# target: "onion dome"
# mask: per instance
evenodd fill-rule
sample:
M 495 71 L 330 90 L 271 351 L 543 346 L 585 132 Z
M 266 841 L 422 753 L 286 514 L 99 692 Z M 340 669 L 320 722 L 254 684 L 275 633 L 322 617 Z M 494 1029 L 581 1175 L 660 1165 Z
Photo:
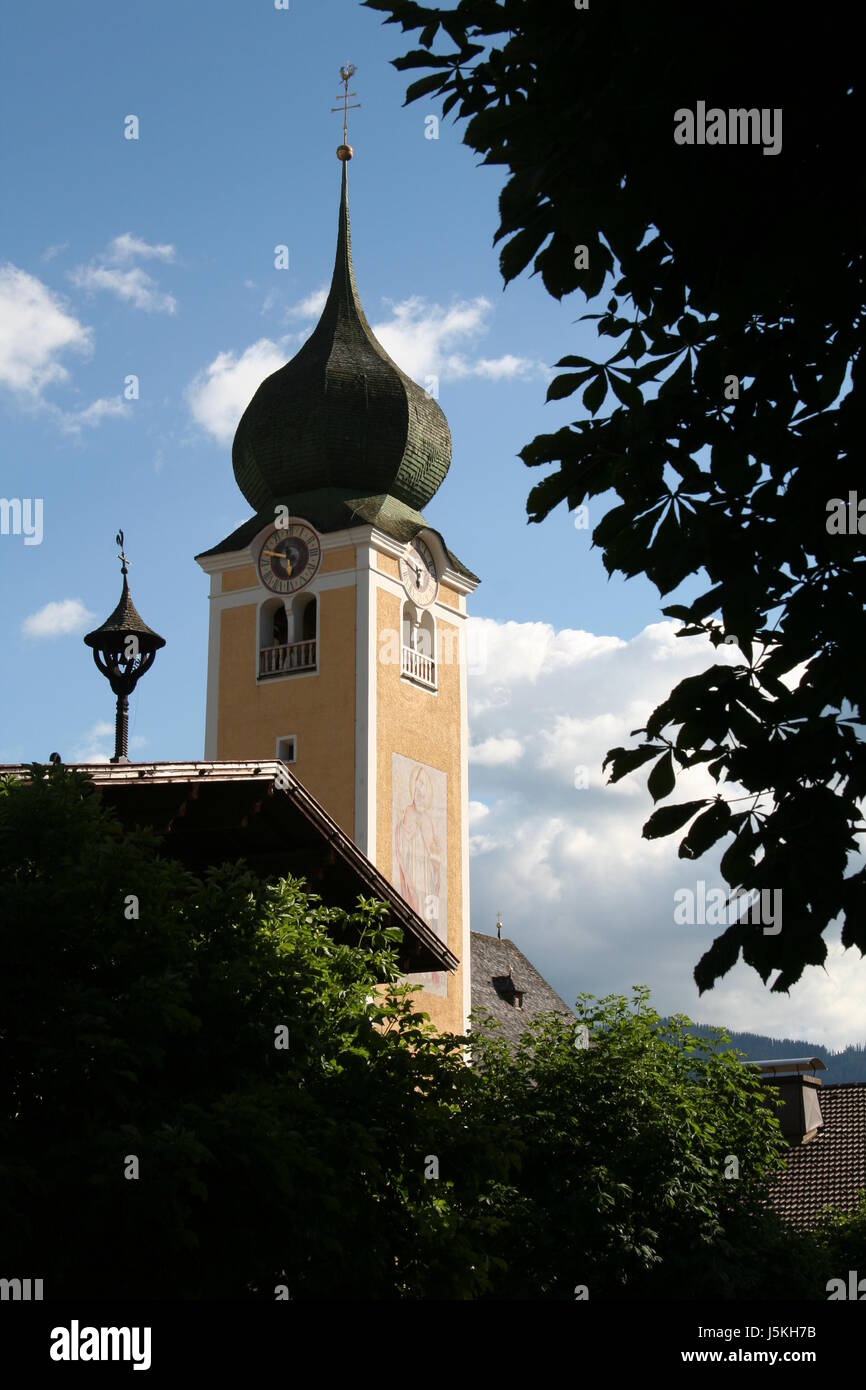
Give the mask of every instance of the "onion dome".
M 293 359 L 262 382 L 239 423 L 233 445 L 233 470 L 239 487 L 256 514 L 303 496 L 307 516 L 316 512 L 315 497 L 390 498 L 417 513 L 431 500 L 446 476 L 451 461 L 451 438 L 447 421 L 437 402 L 400 369 L 373 335 L 360 302 L 352 264 L 347 188 L 347 161 L 343 160 L 336 260 L 329 294 L 318 327 Z

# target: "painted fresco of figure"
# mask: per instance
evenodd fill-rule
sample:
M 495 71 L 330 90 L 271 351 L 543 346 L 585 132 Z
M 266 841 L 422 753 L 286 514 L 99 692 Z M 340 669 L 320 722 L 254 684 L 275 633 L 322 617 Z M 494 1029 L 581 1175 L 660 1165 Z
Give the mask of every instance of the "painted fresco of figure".
M 433 804 L 433 784 L 427 771 L 422 765 L 414 765 L 409 777 L 409 791 L 410 801 L 397 821 L 395 829 L 395 848 L 399 877 L 399 890 L 411 907 L 426 920 L 432 920 L 438 927 L 438 903 L 440 895 L 442 847 L 437 836 L 431 812 Z

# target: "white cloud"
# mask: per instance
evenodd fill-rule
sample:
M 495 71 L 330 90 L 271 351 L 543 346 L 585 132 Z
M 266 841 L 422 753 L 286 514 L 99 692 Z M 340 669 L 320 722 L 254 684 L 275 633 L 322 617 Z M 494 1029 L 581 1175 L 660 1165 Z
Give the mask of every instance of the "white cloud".
M 114 752 L 115 727 L 113 722 L 97 721 L 82 737 L 81 741 L 64 761 L 69 763 L 108 764 Z M 139 750 L 146 745 L 147 741 L 143 736 L 134 736 L 129 739 L 129 753 Z
M 583 990 L 598 995 L 629 992 L 635 982 L 650 984 L 654 1005 L 663 1013 L 682 1011 L 699 1020 L 837 1046 L 863 1038 L 862 1001 L 866 964 L 855 951 L 844 952 L 830 930 L 827 971 L 810 969 L 788 995 L 773 995 L 741 961 L 711 992 L 699 997 L 691 972 L 719 929 L 674 924 L 674 891 L 703 881 L 709 886 L 725 887 L 717 866 L 725 841 L 694 863 L 677 858 L 678 835 L 647 842 L 640 831 L 653 808 L 645 787 L 648 767 L 612 786 L 600 769 L 608 748 L 637 743 L 630 737 L 678 681 L 716 661 L 738 661 L 734 649 L 714 652 L 703 639 L 676 639 L 677 624 L 659 621 L 629 640 L 537 624 L 471 618 L 468 645 L 484 655 L 469 671 L 471 796 L 470 824 L 472 923 L 476 930 L 493 931 L 497 909 L 507 902 L 503 927 L 569 1003 Z M 702 767 L 679 781 L 675 800 L 714 794 L 716 786 Z
M 69 275 L 74 286 L 89 292 L 108 291 L 121 300 L 147 312 L 163 312 L 172 315 L 176 312 L 176 299 L 170 294 L 162 291 L 152 276 L 139 265 L 130 264 L 136 260 L 156 259 L 168 263 L 175 259 L 175 248 L 169 244 L 151 244 L 129 233 L 125 233 L 112 239 L 105 251 L 88 264 L 76 267 Z
M 491 308 L 489 301 L 481 297 L 473 301 L 454 304 L 446 310 L 415 297 L 394 306 L 392 319 L 373 328 L 375 335 L 401 368 L 417 382 L 431 375 L 454 378 L 474 375 L 494 379 L 519 376 L 535 368 L 533 362 L 510 355 L 499 358 L 483 358 L 473 362 L 451 350 L 461 339 L 474 338 L 487 330 L 486 320 Z M 194 420 L 220 443 L 230 443 L 238 422 L 261 380 L 285 364 L 287 344 L 305 340 L 309 333 L 305 328 L 301 333 L 285 335 L 278 343 L 263 337 L 239 355 L 231 351 L 222 352 L 189 384 L 186 395 Z M 329 290 L 321 286 L 287 312 L 287 317 L 310 320 L 320 314 Z
M 163 312 L 173 315 L 176 310 L 176 301 L 172 295 L 161 292 L 152 277 L 140 267 L 125 269 L 100 265 L 78 266 L 71 274 L 72 283 L 78 288 L 91 292 L 102 290 L 112 293 L 119 299 L 148 312 Z
M 475 375 L 492 380 L 507 379 L 526 376 L 533 367 L 533 363 L 528 359 L 509 354 L 496 358 L 483 358 L 472 364 L 465 364 L 458 358 L 448 358 L 449 368 L 454 375 Z
M 240 418 L 260 383 L 285 363 L 284 351 L 272 340 L 264 338 L 248 347 L 239 357 L 229 351 L 220 353 L 187 387 L 186 396 L 194 421 L 221 443 L 230 443 Z
M 477 376 L 492 380 L 525 377 L 536 369 L 536 364 L 529 359 L 509 354 L 496 358 L 486 357 L 476 359 L 466 356 L 464 349 L 488 332 L 492 305 L 484 296 L 456 302 L 447 308 L 415 296 L 392 306 L 391 317 L 372 326 L 374 334 L 395 362 L 415 381 L 422 382 L 430 375 L 445 380 Z
M 59 360 L 59 355 L 68 350 L 89 353 L 92 348 L 92 331 L 70 313 L 63 300 L 36 277 L 10 264 L 0 266 L 0 382 L 40 408 L 48 411 L 65 432 L 78 433 L 84 427 L 97 426 L 105 417 L 127 415 L 130 408 L 119 398 L 100 398 L 78 411 L 66 411 L 43 399 L 42 392 L 49 384 L 69 381 L 69 372 Z
M 97 721 L 83 737 L 83 741 L 74 749 L 67 760 L 71 763 L 107 764 L 113 752 L 114 725 L 106 721 Z
M 81 599 L 66 599 L 47 603 L 43 607 L 27 617 L 22 624 L 22 631 L 26 636 L 34 638 L 52 638 L 82 633 L 90 622 L 94 621 L 95 615 L 87 610 Z
M 506 736 L 498 738 L 491 737 L 478 744 L 470 746 L 469 753 L 469 761 L 478 765 L 488 767 L 495 767 L 505 765 L 513 765 L 523 756 L 523 745 L 518 739 Z
M 114 238 L 109 244 L 107 259 L 117 263 L 124 263 L 134 259 L 158 259 L 168 263 L 174 261 L 176 254 L 175 247 L 170 244 L 151 244 L 129 233 L 124 233 Z
M 325 285 L 312 292 L 287 311 L 287 318 L 310 319 L 318 318 L 324 308 L 329 292 L 329 286 Z
M 83 325 L 70 313 L 62 300 L 41 281 L 20 268 L 8 263 L 0 267 L 0 382 L 15 391 L 38 399 L 45 385 L 67 379 L 69 374 L 58 358 L 65 351 L 90 352 L 92 345 L 92 331 Z
M 131 413 L 131 407 L 119 397 L 114 398 L 99 398 L 86 407 L 76 412 L 60 412 L 61 426 L 67 432 L 78 433 L 82 427 L 94 427 L 99 425 L 104 418 L 125 417 Z
M 68 241 L 60 243 L 49 245 L 42 254 L 41 260 L 48 262 L 52 260 L 68 248 L 69 243 Z

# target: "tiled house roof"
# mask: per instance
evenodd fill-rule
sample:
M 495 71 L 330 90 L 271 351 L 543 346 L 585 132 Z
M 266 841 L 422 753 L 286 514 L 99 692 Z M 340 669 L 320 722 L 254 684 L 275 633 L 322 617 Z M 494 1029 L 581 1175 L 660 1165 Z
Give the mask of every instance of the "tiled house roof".
M 790 1150 L 786 1168 L 771 1189 L 771 1203 L 782 1217 L 796 1227 L 814 1226 L 823 1208 L 831 1205 L 851 1213 L 858 1205 L 858 1193 L 866 1188 L 866 1083 L 823 1085 L 818 1093 L 824 1125 L 810 1141 L 794 1145 Z
M 510 939 L 471 931 L 471 1005 L 473 1013 L 483 1010 L 494 1017 L 501 1029 L 495 1034 L 514 1046 L 529 1023 L 540 1014 L 553 1012 L 572 1017 L 572 1011 Z

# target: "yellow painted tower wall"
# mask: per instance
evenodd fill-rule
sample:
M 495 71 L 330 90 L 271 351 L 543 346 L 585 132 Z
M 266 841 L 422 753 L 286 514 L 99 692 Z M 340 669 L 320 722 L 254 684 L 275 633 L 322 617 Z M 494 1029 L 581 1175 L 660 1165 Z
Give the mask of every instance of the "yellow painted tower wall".
M 399 663 L 377 662 L 377 868 L 397 886 L 393 873 L 392 816 L 392 754 L 397 753 L 426 764 L 447 774 L 447 945 L 459 961 L 463 956 L 463 818 L 461 770 L 461 696 L 458 627 L 436 614 L 438 689 L 434 693 L 401 678 Z M 463 1032 L 463 965 L 447 976 L 447 999 L 424 990 L 423 1006 L 438 1029 Z M 377 590 L 377 649 L 387 651 L 387 634 L 400 631 L 402 602 L 398 595 L 381 589 Z M 388 572 L 395 563 L 389 556 L 379 556 L 379 569 Z M 449 606 L 450 591 L 440 585 L 439 601 Z
M 346 576 L 345 586 L 320 588 L 312 583 L 319 607 L 318 671 L 257 681 L 259 603 L 266 596 L 246 555 L 220 573 L 214 599 L 227 594 L 238 598 L 219 612 L 219 652 L 217 686 L 216 759 L 274 758 L 278 737 L 297 736 L 297 759 L 292 770 L 347 834 L 355 839 L 356 755 L 356 700 L 368 698 L 366 690 L 356 691 L 357 589 L 363 575 L 354 545 L 324 552 L 320 575 Z M 381 660 L 389 633 L 401 633 L 402 598 L 395 586 L 372 588 L 375 610 L 370 619 L 375 632 L 374 710 L 368 715 L 375 729 L 376 833 L 368 855 L 387 879 L 395 883 L 392 836 L 392 756 L 395 752 L 445 773 L 447 780 L 447 945 L 459 961 L 464 955 L 463 924 L 463 820 L 469 809 L 463 806 L 461 682 L 459 660 L 459 595 L 441 583 L 435 612 L 437 639 L 437 690 L 433 692 L 402 678 L 399 660 Z M 458 1033 L 464 1029 L 463 966 L 447 976 L 447 998 L 424 989 L 423 1006 L 437 1027 Z M 376 571 L 399 583 L 398 562 L 392 555 L 375 554 Z M 442 614 L 442 607 L 456 611 L 453 624 Z M 236 601 L 248 592 L 249 603 Z
M 224 609 L 221 615 L 217 738 L 217 759 L 222 760 L 275 757 L 277 737 L 297 736 L 297 760 L 291 769 L 347 834 L 354 835 L 355 587 L 326 589 L 316 596 L 319 606 L 319 672 L 266 681 L 256 681 L 258 603 L 261 591 L 253 592 L 250 604 Z M 227 571 L 222 574 L 223 593 L 237 590 L 231 581 L 240 571 Z M 242 572 L 255 575 L 249 565 Z

